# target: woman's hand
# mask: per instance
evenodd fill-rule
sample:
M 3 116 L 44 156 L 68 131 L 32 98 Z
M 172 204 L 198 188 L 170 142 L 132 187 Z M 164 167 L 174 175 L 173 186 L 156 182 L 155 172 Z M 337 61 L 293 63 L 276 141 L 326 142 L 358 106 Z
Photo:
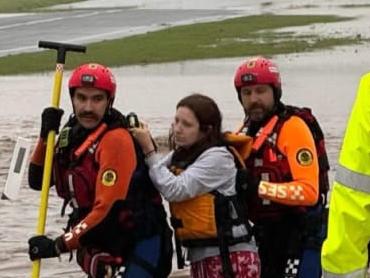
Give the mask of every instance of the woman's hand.
M 141 146 L 144 153 L 146 155 L 155 151 L 155 147 L 153 143 L 152 137 L 147 124 L 143 122 L 140 122 L 140 127 L 135 128 L 131 128 L 129 129 L 132 135 L 137 141 L 140 145 Z

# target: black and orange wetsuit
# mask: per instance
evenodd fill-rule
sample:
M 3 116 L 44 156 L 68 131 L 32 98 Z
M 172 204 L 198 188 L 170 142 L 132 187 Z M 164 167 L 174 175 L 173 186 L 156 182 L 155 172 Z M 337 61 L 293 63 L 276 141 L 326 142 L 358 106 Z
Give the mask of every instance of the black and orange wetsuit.
M 304 251 L 307 245 L 309 229 L 317 229 L 312 233 L 319 233 L 321 228 L 319 224 L 308 223 L 308 215 L 319 205 L 319 163 L 314 138 L 309 128 L 303 119 L 293 114 L 285 117 L 275 114 L 264 125 L 253 129 L 254 134 L 246 133 L 254 137 L 253 151 L 245 163 L 253 175 L 257 189 L 254 194 L 248 196 L 248 215 L 255 224 L 255 235 L 258 243 L 262 269 L 262 278 L 303 277 L 297 275 Z
M 81 128 L 75 119 L 70 120 L 62 130 L 56 148 L 53 166 L 53 178 L 58 195 L 65 200 L 62 215 L 67 204 L 73 209 L 70 215 L 68 229 L 63 235 L 65 245 L 68 250 L 78 249 L 80 251 L 86 248 L 97 250 L 125 258 L 131 257 L 136 243 L 156 235 L 168 233 L 168 226 L 166 222 L 166 215 L 162 203 L 162 198 L 151 182 L 141 149 L 133 140 L 130 134 L 124 127 L 122 115 L 116 112 L 118 119 L 101 123 L 95 130 L 89 131 Z M 37 189 L 36 181 L 42 172 L 43 159 L 45 151 L 45 143 L 40 139 L 32 156 L 30 169 L 41 169 L 41 173 L 34 170 L 30 170 L 30 186 Z M 164 263 L 171 264 L 172 250 L 168 249 L 168 257 Z M 154 267 L 149 271 L 157 271 Z M 164 271 L 168 271 L 167 265 Z
M 261 180 L 258 189 L 258 196 L 262 199 L 262 203 L 272 203 L 266 200 L 272 201 L 278 204 L 293 206 L 311 206 L 317 203 L 319 190 L 318 179 L 319 171 L 318 162 L 315 145 L 312 135 L 304 121 L 296 116 L 292 116 L 284 123 L 276 137 L 276 145 L 271 147 L 265 146 L 262 156 L 263 166 L 259 169 Z M 260 158 L 255 157 L 255 165 Z M 266 206 L 262 204 L 261 210 Z
M 92 228 L 100 223 L 108 214 L 116 201 L 125 199 L 127 195 L 131 178 L 136 166 L 136 156 L 133 142 L 129 132 L 121 128 L 108 131 L 103 135 L 95 151 L 96 177 L 91 176 L 89 179 L 97 179 L 93 186 L 96 188 L 91 188 L 91 184 L 88 185 L 90 192 L 95 189 L 95 197 L 90 212 L 70 231 L 64 234 L 64 240 L 66 245 L 69 250 L 77 249 L 79 246 L 79 238 Z M 43 163 L 41 156 L 44 152 L 45 146 L 44 142 L 40 140 L 30 162 L 36 164 Z M 93 170 L 87 174 L 94 175 Z M 60 176 L 59 178 L 64 179 L 69 177 Z M 56 169 L 60 165 L 55 165 Z M 59 184 L 59 180 L 55 182 Z

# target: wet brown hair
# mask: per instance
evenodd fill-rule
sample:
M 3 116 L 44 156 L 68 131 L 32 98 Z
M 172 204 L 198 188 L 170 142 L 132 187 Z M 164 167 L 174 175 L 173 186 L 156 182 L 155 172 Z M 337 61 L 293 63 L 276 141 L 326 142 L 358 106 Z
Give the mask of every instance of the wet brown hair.
M 176 109 L 180 107 L 185 107 L 191 110 L 194 114 L 196 118 L 199 123 L 199 130 L 205 133 L 205 137 L 202 143 L 208 145 L 215 145 L 219 144 L 222 140 L 222 135 L 221 131 L 222 127 L 222 115 L 216 102 L 211 98 L 207 96 L 197 93 L 185 97 L 178 102 Z

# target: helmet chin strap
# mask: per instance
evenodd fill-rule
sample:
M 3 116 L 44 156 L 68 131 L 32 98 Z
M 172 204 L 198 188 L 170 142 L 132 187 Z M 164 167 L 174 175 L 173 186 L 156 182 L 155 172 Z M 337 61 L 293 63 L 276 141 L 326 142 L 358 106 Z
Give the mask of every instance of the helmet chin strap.
M 109 119 L 110 115 L 111 117 L 113 106 L 114 98 L 109 98 L 107 107 L 104 114 L 102 121 Z
M 109 109 L 113 107 L 114 97 L 110 97 L 108 101 L 108 105 Z
M 105 111 L 105 114 L 103 115 L 110 115 L 111 111 L 111 110 L 113 107 L 114 98 L 108 98 L 108 103 L 107 107 Z

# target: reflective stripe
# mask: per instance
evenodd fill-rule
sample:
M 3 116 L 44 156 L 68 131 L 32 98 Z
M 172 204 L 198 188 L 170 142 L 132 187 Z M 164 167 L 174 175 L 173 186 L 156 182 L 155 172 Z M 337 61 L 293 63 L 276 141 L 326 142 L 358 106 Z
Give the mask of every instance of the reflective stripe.
M 345 186 L 350 188 L 368 193 L 370 193 L 370 176 L 358 173 L 348 169 L 341 165 L 338 165 L 336 170 L 335 181 L 336 181 Z
M 365 278 L 366 276 L 366 269 L 361 269 L 350 273 L 344 274 L 336 274 L 323 270 L 323 278 Z
M 74 208 L 78 208 L 78 205 L 75 195 L 73 182 L 73 178 L 72 174 L 69 174 L 68 177 L 68 182 L 69 190 L 71 198 L 71 201 Z
M 102 253 L 98 253 L 93 256 L 90 263 L 90 273 L 88 274 L 95 275 L 98 271 L 98 264 L 100 259 L 104 264 L 104 258 L 110 259 L 111 258 L 112 258 L 109 253 L 101 252 Z M 108 263 L 103 266 L 106 268 L 106 272 L 107 270 L 106 266 L 107 267 L 110 267 Z M 104 277 L 106 277 L 105 275 Z

